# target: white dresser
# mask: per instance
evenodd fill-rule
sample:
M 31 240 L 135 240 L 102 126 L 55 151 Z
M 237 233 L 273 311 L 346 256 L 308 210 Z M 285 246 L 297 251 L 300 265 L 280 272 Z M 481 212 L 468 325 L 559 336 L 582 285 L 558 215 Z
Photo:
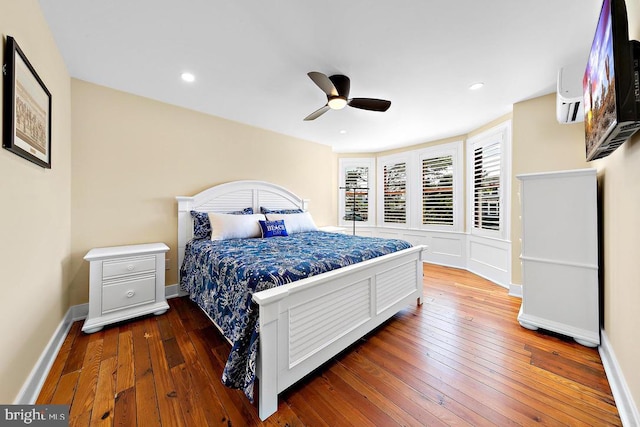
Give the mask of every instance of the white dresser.
M 165 253 L 170 249 L 163 243 L 146 244 L 99 248 L 92 249 L 85 255 L 84 259 L 90 262 L 90 277 L 89 312 L 82 329 L 85 333 L 92 333 L 101 330 L 105 325 L 152 313 L 158 315 L 163 314 L 169 307 L 166 301 L 165 292 Z
M 579 343 L 588 346 L 597 346 L 600 342 L 598 259 L 597 180 L 595 168 L 568 171 L 519 175 L 522 213 L 522 259 L 523 290 L 522 305 L 517 319 L 523 327 L 534 330 L 541 328 L 569 336 Z

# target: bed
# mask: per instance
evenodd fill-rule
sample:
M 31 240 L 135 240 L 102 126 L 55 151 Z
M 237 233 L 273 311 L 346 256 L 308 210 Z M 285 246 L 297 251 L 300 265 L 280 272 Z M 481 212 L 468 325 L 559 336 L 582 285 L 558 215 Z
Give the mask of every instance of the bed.
M 422 255 L 425 247 L 405 245 L 400 241 L 379 238 L 379 253 L 369 253 L 358 237 L 320 231 L 308 225 L 308 201 L 277 185 L 260 181 L 235 181 L 210 188 L 190 197 L 178 197 L 178 253 L 183 289 L 200 307 L 232 345 L 232 354 L 223 374 L 223 381 L 228 384 L 237 380 L 239 370 L 232 361 L 234 352 L 243 355 L 247 351 L 245 385 L 250 381 L 251 387 L 244 387 L 247 398 L 252 399 L 252 374 L 257 377 L 258 414 L 263 421 L 276 411 L 280 393 L 379 325 L 412 302 L 422 303 Z M 244 223 L 259 215 L 262 207 L 271 210 L 266 219 L 274 220 L 261 225 L 285 224 L 296 231 L 285 237 L 247 239 L 233 235 L 223 236 L 223 240 L 194 239 L 194 211 L 210 217 L 214 230 L 219 227 L 218 218 Z M 241 294 L 238 305 L 246 305 L 254 317 L 254 324 L 250 319 L 230 326 L 227 320 L 238 316 L 224 311 L 235 304 L 230 299 L 223 304 L 213 301 L 211 290 L 203 291 L 205 284 L 227 288 L 246 282 L 254 284 L 248 292 L 248 302 Z M 289 259 L 282 259 L 282 254 L 297 251 L 313 253 L 319 264 L 332 264 L 325 273 L 325 265 L 288 266 Z M 323 249 L 342 246 L 355 248 L 362 260 L 356 263 L 350 254 L 339 260 L 325 260 Z M 240 264 L 240 247 L 246 247 L 249 261 L 254 253 L 275 254 L 259 267 Z M 272 275 L 271 269 L 297 273 L 274 281 L 273 287 L 263 285 Z M 213 258 L 212 254 L 218 255 L 217 261 L 198 266 L 201 260 Z M 196 238 L 200 232 L 196 215 Z M 208 280 L 213 273 L 216 280 Z

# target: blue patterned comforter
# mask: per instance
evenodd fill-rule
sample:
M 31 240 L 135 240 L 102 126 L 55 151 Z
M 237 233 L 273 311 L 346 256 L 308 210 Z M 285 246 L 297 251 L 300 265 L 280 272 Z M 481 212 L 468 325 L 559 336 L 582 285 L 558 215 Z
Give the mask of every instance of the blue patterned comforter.
M 354 236 L 317 231 L 292 234 L 286 237 L 220 240 L 212 241 L 208 239 L 192 240 L 186 246 L 184 259 L 181 269 L 181 287 L 217 324 L 232 343 L 232 348 L 221 379 L 225 385 L 243 390 L 246 396 L 253 402 L 253 387 L 258 346 L 258 306 L 251 301 L 253 293 L 408 248 L 410 244 L 401 240 Z

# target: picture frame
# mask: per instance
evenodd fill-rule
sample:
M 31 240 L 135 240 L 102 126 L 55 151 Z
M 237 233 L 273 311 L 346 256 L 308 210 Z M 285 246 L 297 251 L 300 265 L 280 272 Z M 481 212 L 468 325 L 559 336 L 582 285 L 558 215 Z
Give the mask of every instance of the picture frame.
M 3 147 L 8 150 L 44 168 L 51 169 L 51 112 L 52 98 L 51 94 L 13 37 L 7 36 L 5 48 L 5 59 L 3 67 L 4 80 L 3 101 Z

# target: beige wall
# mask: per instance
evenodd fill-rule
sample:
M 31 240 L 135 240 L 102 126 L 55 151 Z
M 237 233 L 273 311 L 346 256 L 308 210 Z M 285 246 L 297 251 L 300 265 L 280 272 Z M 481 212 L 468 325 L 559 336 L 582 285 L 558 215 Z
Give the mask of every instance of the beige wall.
M 311 200 L 310 210 L 318 225 L 335 224 L 337 208 L 337 159 L 330 147 L 301 140 L 117 91 L 72 78 L 72 130 L 73 140 L 72 163 L 73 178 L 72 187 L 71 281 L 72 305 L 88 302 L 88 265 L 82 258 L 90 248 L 97 247 L 162 241 L 171 247 L 168 257 L 171 265 L 166 281 L 168 285 L 177 283 L 177 208 L 175 197 L 192 195 L 213 185 L 240 179 L 251 179 L 268 181 L 284 186 L 300 196 Z
M 584 131 L 584 126 L 582 122 L 571 124 L 558 124 L 555 113 L 556 100 L 555 93 L 515 104 L 513 108 L 512 135 L 511 233 L 512 251 L 512 284 L 522 284 L 520 257 L 521 251 L 521 224 L 520 217 L 521 213 L 519 197 L 519 182 L 516 177 L 518 174 L 586 168 L 594 168 L 585 160 Z
M 52 95 L 52 170 L 44 169 L 6 150 L 0 150 L 0 197 L 2 201 L 0 212 L 0 270 L 2 277 L 0 284 L 0 373 L 0 403 L 13 403 L 30 372 L 69 307 L 68 282 L 70 244 L 70 134 L 70 81 L 68 73 L 36 0 L 0 0 L 0 32 L 2 36 L 1 51 L 4 58 L 5 36 L 14 37 Z M 3 90 L 0 86 L 0 99 Z
M 593 165 L 599 170 L 600 196 L 603 201 L 602 217 L 604 253 L 604 327 L 635 403 L 636 408 L 640 408 L 640 369 L 637 364 L 640 359 L 640 316 L 638 315 L 640 306 L 640 264 L 639 260 L 640 226 L 640 135 L 636 134 L 632 139 L 626 142 L 608 157 L 594 162 Z M 640 1 L 627 1 L 630 38 L 640 41 Z

